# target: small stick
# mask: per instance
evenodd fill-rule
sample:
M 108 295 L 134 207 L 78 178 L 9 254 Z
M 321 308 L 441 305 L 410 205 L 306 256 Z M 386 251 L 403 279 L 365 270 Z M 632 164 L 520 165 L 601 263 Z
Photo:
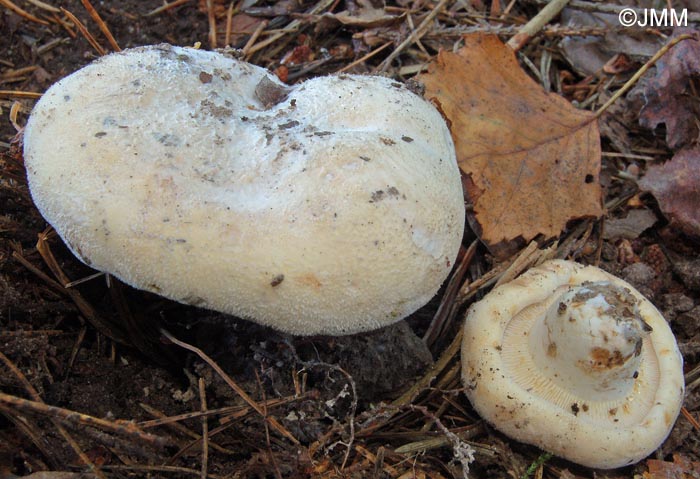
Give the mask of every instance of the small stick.
M 231 2 L 227 10 L 226 21 L 225 32 L 224 43 L 225 47 L 230 47 L 231 43 L 232 25 L 233 16 L 234 10 L 234 2 Z
M 249 39 L 242 50 L 242 56 L 247 59 L 249 55 L 250 51 L 254 46 L 257 40 L 268 24 L 268 20 L 262 20 L 258 25 Z
M 430 25 L 434 19 L 441 11 L 447 3 L 447 0 L 441 0 L 423 20 L 416 30 L 413 31 L 376 69 L 377 72 L 383 72 L 387 70 L 393 61 L 393 60 L 397 58 L 402 51 L 412 44 L 419 40 L 422 36 L 426 34 Z
M 68 294 L 64 287 L 57 282 L 51 278 L 45 273 L 39 269 L 30 262 L 19 253 L 15 250 L 12 254 L 12 257 L 19 262 L 26 268 L 34 274 L 44 281 L 56 292 L 63 295 L 68 295 Z
M 9 0 L 0 0 L 0 5 L 3 5 L 16 14 L 28 20 L 44 25 L 50 25 L 50 23 L 35 16 L 17 6 Z
M 67 10 L 61 6 L 61 11 L 72 21 L 79 30 L 84 37 L 97 52 L 100 56 L 104 56 L 107 52 L 95 39 L 90 33 L 85 26 L 77 17 Z
M 23 105 L 18 101 L 14 101 L 11 107 L 10 112 L 9 119 L 12 125 L 19 134 L 24 128 L 19 125 L 18 118 L 19 113 Z
M 185 435 L 197 442 L 201 441 L 201 436 L 178 422 L 170 421 L 164 423 L 164 425 L 169 427 L 176 431 Z M 165 414 L 154 408 L 143 403 L 139 404 L 145 411 L 154 416 L 165 420 L 170 419 Z M 209 432 L 209 436 L 208 443 L 211 448 L 221 453 L 231 455 L 236 454 L 235 450 L 226 449 L 211 441 L 212 432 Z M 192 413 L 188 413 L 192 418 L 197 417 L 208 416 L 216 414 L 218 410 L 207 409 L 206 411 L 193 411 Z M 229 407 L 223 409 L 231 409 L 236 408 L 240 409 L 240 407 L 229 406 Z M 145 429 L 141 422 L 136 424 L 141 428 Z M 249 410 L 251 409 L 245 406 L 243 406 Z
M 700 424 L 693 416 L 685 407 L 682 407 L 681 410 L 682 415 L 687 419 L 696 430 L 696 431 L 700 431 Z
M 166 338 L 175 344 L 196 354 L 218 373 L 217 374 L 247 403 L 262 417 L 269 421 L 270 425 L 281 434 L 286 437 L 296 445 L 301 444 L 288 430 L 273 417 L 266 417 L 265 412 L 258 403 L 253 400 L 230 376 L 225 373 L 221 367 L 200 349 L 177 339 L 168 332 L 161 328 L 160 332 Z
M 83 5 L 91 17 L 97 24 L 99 28 L 105 36 L 112 47 L 114 51 L 118 52 L 122 51 L 105 22 L 104 22 L 99 14 L 89 1 L 91 0 L 81 0 Z
M 198 380 L 198 384 L 200 399 L 200 409 L 203 414 L 201 418 L 202 428 L 202 450 L 201 473 L 201 479 L 207 479 L 209 446 L 209 434 L 207 410 L 206 393 L 206 387 L 204 379 L 200 377 Z
M 272 35 L 264 41 L 251 48 L 248 54 L 251 55 L 273 43 L 274 43 L 288 33 L 294 32 L 301 28 L 303 22 L 295 19 L 288 24 L 285 29 L 280 30 Z M 329 7 L 330 7 L 334 0 L 321 0 L 318 4 L 309 11 L 307 15 L 315 15 L 320 13 Z
M 193 1 L 194 0 L 177 0 L 169 4 L 166 4 L 151 11 L 145 14 L 144 17 L 148 17 L 156 15 L 168 10 Z
M 548 23 L 565 7 L 570 0 L 552 0 L 534 17 L 520 29 L 518 33 L 509 40 L 506 44 L 516 52 L 517 52 L 535 35 Z
M 13 98 L 39 99 L 42 95 L 42 93 L 24 91 L 4 90 L 0 90 L 0 97 Z
M 170 443 L 167 439 L 148 433 L 142 431 L 132 422 L 121 421 L 113 422 L 87 415 L 63 408 L 48 405 L 42 402 L 29 400 L 7 394 L 0 392 L 0 403 L 13 408 L 27 412 L 34 413 L 64 421 L 68 423 L 81 424 L 105 430 L 133 439 L 150 444 L 156 447 L 164 447 Z
M 696 36 L 692 34 L 683 34 L 675 38 L 665 45 L 648 61 L 603 105 L 595 113 L 594 118 L 596 119 L 600 118 L 605 111 L 616 101 L 636 84 L 637 81 L 663 56 L 673 47 L 682 41 L 690 39 L 696 39 Z
M 105 465 L 101 468 L 108 471 L 126 471 L 149 472 L 163 472 L 187 474 L 194 476 L 200 477 L 200 471 L 188 468 L 182 467 L 163 465 L 138 465 L 134 464 L 128 465 L 118 465 Z M 225 476 L 210 474 L 206 477 L 214 479 L 226 479 L 232 477 L 228 475 Z M 137 477 L 151 477 L 151 474 L 142 474 Z
M 357 65 L 362 63 L 371 58 L 388 47 L 394 43 L 389 41 L 372 51 L 368 53 L 362 57 L 354 61 L 342 68 L 336 71 L 335 73 L 342 73 L 352 68 Z
M 451 344 L 445 349 L 440 357 L 429 369 L 426 374 L 416 381 L 412 387 L 398 398 L 391 403 L 392 406 L 399 407 L 409 404 L 445 369 L 450 362 L 457 354 L 461 348 L 463 329 L 459 328 Z
M 73 450 L 83 463 L 100 479 L 107 479 L 100 470 L 82 450 L 73 438 L 61 425 L 55 417 L 49 417 L 52 423 L 63 437 L 69 444 Z M 0 359 L 5 365 L 15 376 L 20 382 L 28 393 L 36 401 L 29 401 L 45 408 L 49 407 L 43 401 L 37 390 L 33 386 L 26 378 L 15 364 L 8 359 L 3 353 L 0 353 Z M 1 395 L 9 398 L 24 401 L 28 401 L 13 396 L 6 395 L 0 392 L 0 403 L 3 403 Z M 12 406 L 12 402 L 5 402 L 5 406 Z
M 60 330 L 4 330 L 0 332 L 0 337 L 6 336 L 13 337 L 21 337 L 46 336 L 52 336 L 63 335 L 68 334 L 64 331 Z
M 71 26 L 62 18 L 55 14 L 53 14 L 52 17 L 57 23 L 63 27 L 72 39 L 76 39 L 77 35 Z
M 60 13 L 60 9 L 58 8 L 43 2 L 39 0 L 26 0 L 27 2 L 32 4 L 38 7 L 39 8 L 49 11 L 53 13 Z
M 206 4 L 208 20 L 209 30 L 208 34 L 210 46 L 210 49 L 217 49 L 217 34 L 216 19 L 214 10 L 213 5 L 213 0 L 206 0 Z

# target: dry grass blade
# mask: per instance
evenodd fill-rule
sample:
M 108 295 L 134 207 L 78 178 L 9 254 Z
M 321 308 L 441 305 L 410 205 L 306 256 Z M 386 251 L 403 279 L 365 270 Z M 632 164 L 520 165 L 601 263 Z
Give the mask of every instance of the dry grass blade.
M 264 409 L 249 396 L 230 376 L 225 373 L 221 367 L 200 349 L 179 340 L 163 329 L 160 330 L 162 335 L 175 344 L 196 354 L 218 373 L 217 374 L 248 404 L 262 417 L 279 433 L 286 437 L 296 445 L 300 444 L 296 438 L 273 417 L 266 417 Z
M 99 14 L 92 5 L 89 0 L 81 0 L 83 5 L 86 9 L 91 17 L 97 24 L 99 28 L 105 36 L 112 47 L 117 52 L 122 51 L 118 44 L 108 27 Z

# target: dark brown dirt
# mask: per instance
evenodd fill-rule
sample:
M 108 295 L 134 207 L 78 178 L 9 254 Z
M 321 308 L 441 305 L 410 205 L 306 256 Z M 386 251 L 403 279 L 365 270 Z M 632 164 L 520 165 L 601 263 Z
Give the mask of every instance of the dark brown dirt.
M 481 423 L 462 394 L 455 359 L 440 373 L 438 387 L 426 388 L 411 405 L 390 406 L 445 349 L 457 328 L 455 321 L 430 349 L 420 339 L 438 309 L 440 297 L 406 321 L 377 332 L 341 338 L 294 338 L 228 316 L 174 303 L 98 277 L 74 288 L 95 315 L 91 318 L 76 298 L 56 284 L 52 272 L 36 248 L 37 236 L 48 227 L 31 203 L 13 126 L 7 120 L 13 101 L 0 98 L 0 352 L 18 368 L 46 404 L 108 420 L 148 421 L 158 417 L 197 412 L 202 408 L 200 380 L 204 386 L 206 409 L 229 408 L 226 412 L 210 416 L 209 477 L 252 478 L 279 477 L 413 477 L 463 477 L 455 454 L 448 441 L 424 454 L 398 454 L 395 449 L 409 442 L 445 436 L 438 423 L 472 441 L 477 451 L 471 478 L 519 478 L 541 454 L 536 448 L 513 442 Z M 687 371 L 696 366 L 700 357 L 700 264 L 697 240 L 684 236 L 660 220 L 637 238 L 597 240 L 601 230 L 597 224 L 589 238 L 577 223 L 563 236 L 578 234 L 573 258 L 592 264 L 600 253 L 603 267 L 629 281 L 652 300 L 669 319 L 685 358 Z M 74 415 L 62 423 L 92 462 L 103 467 L 107 477 L 198 478 L 203 455 L 200 441 L 192 438 L 203 430 L 200 417 L 145 430 L 168 440 L 161 449 L 136 438 L 90 426 Z M 0 89 L 42 92 L 59 79 L 98 57 L 82 35 L 72 39 L 60 24 L 43 25 L 22 18 L 0 5 L 0 80 L 5 72 L 31 66 L 37 67 L 18 79 L 2 80 Z M 81 460 L 46 415 L 0 404 L 0 479 L 20 477 L 42 470 L 81 471 Z M 143 15 L 164 4 L 159 0 L 93 2 L 122 48 L 165 42 L 180 45 L 207 44 L 208 16 L 194 1 L 151 17 Z M 363 30 L 337 25 L 319 32 L 310 28 L 276 50 L 274 45 L 254 56 L 252 61 L 275 70 L 286 53 L 305 55 L 299 44 L 319 53 L 322 47 L 338 55 L 323 64 L 308 62 L 287 72 L 295 79 L 332 71 L 367 53 L 352 36 Z M 161 327 L 204 351 L 301 444 L 294 444 L 251 409 L 205 361 L 166 341 L 158 331 Z M 699 462 L 698 431 L 682 416 L 657 457 L 669 459 L 673 453 Z M 546 462 L 544 478 L 630 478 L 647 470 L 644 463 L 602 475 L 556 458 Z M 53 233 L 47 240 L 60 268 L 73 281 L 94 273 L 75 259 Z M 256 7 L 280 28 L 314 5 L 308 3 L 280 2 Z M 0 368 L 0 393 L 30 399 L 27 389 L 4 363 Z M 79 1 L 51 1 L 70 10 L 94 33 L 102 45 L 108 45 Z M 493 267 L 482 250 L 467 273 L 473 280 Z M 700 402 L 699 388 L 689 390 L 684 406 L 697 418 Z M 608 200 L 627 195 L 624 187 L 608 185 Z M 33 101 L 21 100 L 20 124 L 24 123 Z M 27 2 L 14 2 L 35 14 L 43 12 Z M 242 35 L 234 46 L 243 47 L 249 36 Z M 624 206 L 610 215 L 625 216 Z M 371 61 L 376 66 L 389 50 Z M 609 164 L 608 173 L 616 171 L 620 165 Z M 642 201 L 653 207 L 653 201 L 645 196 Z

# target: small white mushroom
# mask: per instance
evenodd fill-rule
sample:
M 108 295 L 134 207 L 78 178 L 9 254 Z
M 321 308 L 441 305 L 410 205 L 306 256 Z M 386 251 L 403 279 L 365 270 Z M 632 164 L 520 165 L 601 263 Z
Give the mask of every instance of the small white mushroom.
M 525 273 L 515 280 L 496 288 L 469 310 L 465 323 L 462 350 L 463 379 L 467 396 L 478 413 L 500 431 L 520 441 L 534 445 L 577 463 L 594 468 L 615 468 L 638 462 L 658 448 L 668 435 L 680 411 L 684 392 L 682 359 L 669 326 L 654 306 L 629 284 L 597 268 L 559 260 L 548 262 Z
M 40 211 L 78 257 L 98 270 L 105 271 L 134 286 L 183 302 L 230 313 L 295 334 L 345 334 L 377 328 L 405 317 L 429 301 L 449 273 L 458 251 L 465 220 L 460 176 L 449 131 L 437 110 L 403 85 L 388 78 L 346 75 L 317 78 L 289 88 L 263 69 L 220 53 L 162 45 L 138 48 L 106 56 L 53 85 L 35 106 L 24 133 L 24 154 L 32 196 Z

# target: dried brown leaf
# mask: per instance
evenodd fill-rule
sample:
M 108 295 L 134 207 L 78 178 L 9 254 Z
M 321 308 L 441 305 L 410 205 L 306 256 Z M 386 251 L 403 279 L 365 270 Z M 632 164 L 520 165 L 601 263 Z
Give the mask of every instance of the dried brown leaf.
M 686 479 L 697 478 L 700 474 L 700 462 L 691 462 L 688 458 L 675 453 L 672 462 L 651 459 L 647 461 L 648 472 L 644 472 L 643 479 Z
M 666 128 L 666 139 L 668 146 L 675 151 L 698 140 L 699 132 L 697 120 L 700 116 L 700 103 L 697 92 L 692 83 L 698 86 L 697 78 L 700 74 L 700 32 L 695 32 L 696 38 L 683 41 L 674 46 L 672 50 L 659 60 L 656 65 L 656 74 L 647 82 L 644 94 L 647 101 L 640 114 L 639 122 L 642 126 L 652 129 L 664 122 Z M 676 35 L 693 32 L 680 29 Z
M 679 151 L 671 160 L 661 165 L 655 165 L 650 167 L 645 175 L 640 181 L 639 185 L 641 189 L 652 193 L 657 200 L 664 215 L 676 226 L 688 234 L 700 236 L 700 187 L 700 146 Z
M 591 114 L 576 109 L 560 96 L 547 93 L 521 70 L 513 52 L 494 36 L 477 34 L 465 37 L 465 46 L 456 54 L 443 51 L 427 73 L 420 77 L 426 88 L 426 97 L 435 102 L 449 120 L 460 166 L 467 178 L 466 189 L 473 208 L 469 218 L 471 225 L 494 254 L 505 257 L 517 245 L 541 235 L 547 238 L 557 237 L 569 220 L 584 217 L 596 217 L 602 214 L 600 179 L 600 142 L 597 124 Z

